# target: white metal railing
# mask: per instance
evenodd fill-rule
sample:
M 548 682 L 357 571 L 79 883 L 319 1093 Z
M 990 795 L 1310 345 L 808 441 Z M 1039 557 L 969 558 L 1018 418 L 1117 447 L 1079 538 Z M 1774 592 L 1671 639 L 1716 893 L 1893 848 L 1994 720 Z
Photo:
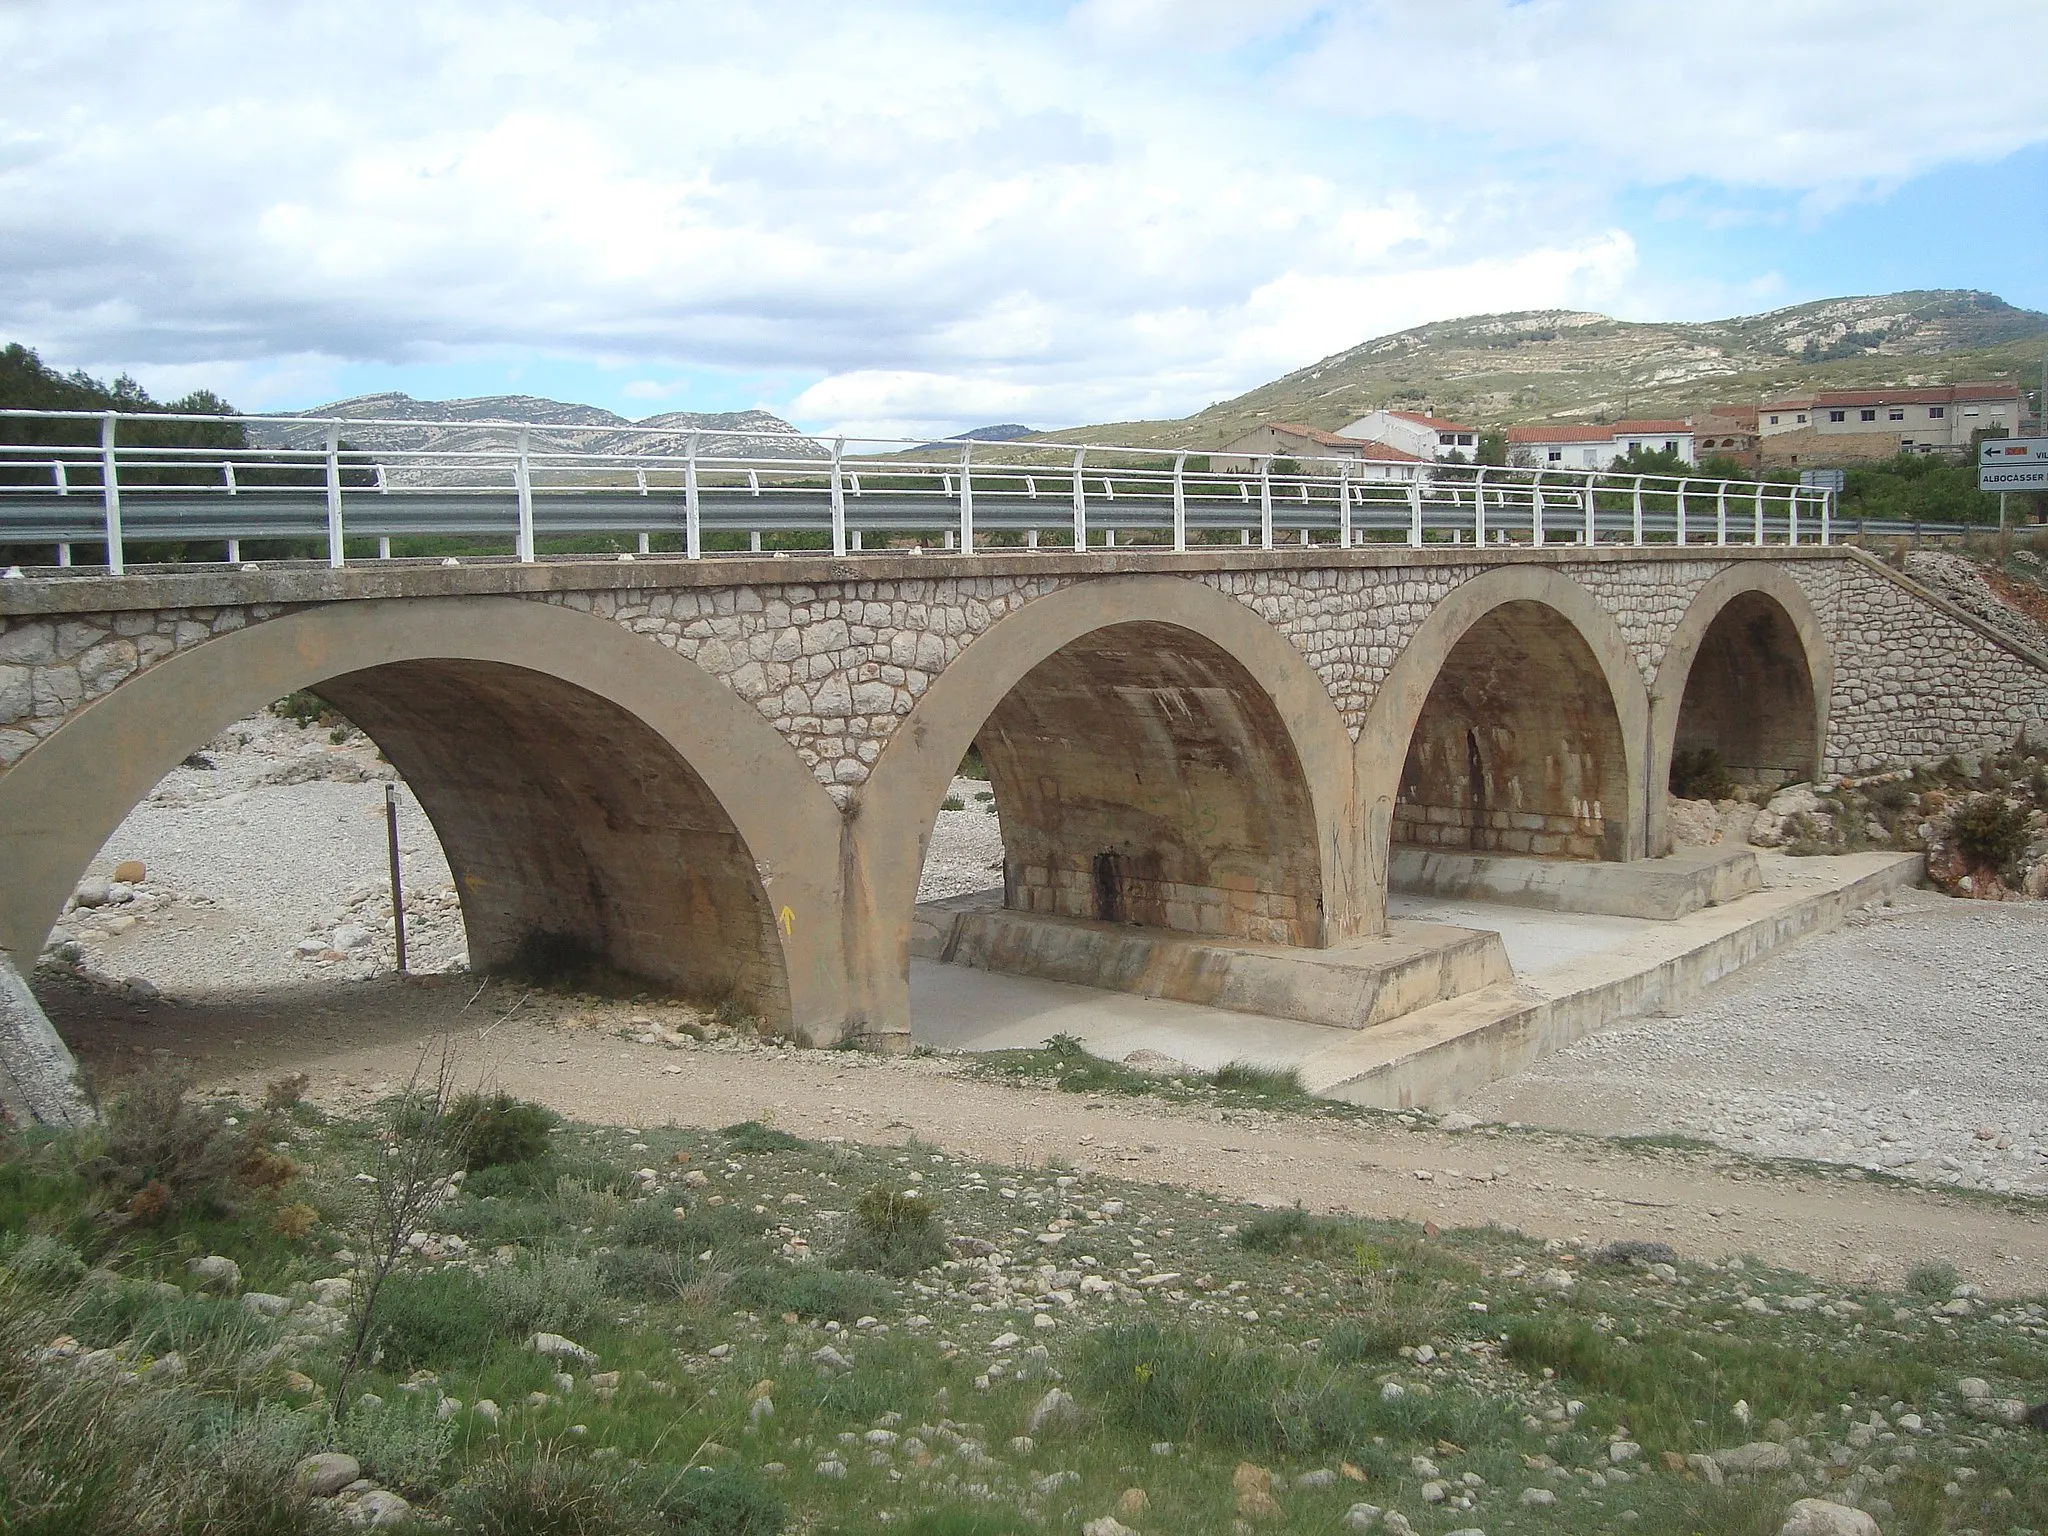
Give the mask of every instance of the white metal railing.
M 556 428 L 529 424 L 0 410 L 0 546 L 54 546 L 58 569 L 71 565 L 75 545 L 101 545 L 109 572 L 125 571 L 130 544 L 221 542 L 232 564 L 248 541 L 310 542 L 337 569 L 370 539 L 390 559 L 393 538 L 450 536 L 508 541 L 519 562 L 539 559 L 541 539 L 634 534 L 640 554 L 679 534 L 684 559 L 718 553 L 710 537 L 761 551 L 763 534 L 812 534 L 837 557 L 861 552 L 872 535 L 908 537 L 964 552 L 1017 541 L 1043 551 L 1131 546 L 1179 551 L 1237 533 L 1240 545 L 1408 543 L 1480 546 L 1826 544 L 1833 540 L 1834 494 L 1799 485 L 1613 472 L 1363 461 L 1335 455 L 1238 455 L 1043 441 L 912 443 L 896 440 L 657 428 Z M 152 444 L 168 425 L 317 433 L 319 446 L 228 447 Z M 463 447 L 355 449 L 346 434 L 385 428 L 462 434 Z M 598 450 L 563 442 L 598 435 L 627 443 Z

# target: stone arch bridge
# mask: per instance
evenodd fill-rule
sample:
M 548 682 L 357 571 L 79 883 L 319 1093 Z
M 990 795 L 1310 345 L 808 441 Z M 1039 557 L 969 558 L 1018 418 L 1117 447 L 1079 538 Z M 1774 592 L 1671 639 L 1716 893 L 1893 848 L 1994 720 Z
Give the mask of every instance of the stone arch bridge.
M 536 937 L 574 940 L 624 968 L 706 996 L 734 996 L 774 1027 L 818 1044 L 850 1034 L 907 1042 L 909 934 L 923 856 L 947 786 L 970 745 L 979 744 L 1002 817 L 1008 907 L 1258 943 L 1323 948 L 1385 931 L 1389 854 L 1408 846 L 1626 862 L 1668 853 L 1663 790 L 1674 750 L 1713 746 L 1741 778 L 1790 781 L 1939 757 L 2048 730 L 2048 663 L 1854 548 L 1398 548 L 1344 549 L 938 554 L 90 575 L 0 582 L 0 941 L 20 984 L 91 857 L 165 772 L 236 719 L 295 689 L 313 689 L 358 722 L 406 779 L 435 827 L 456 877 L 475 965 L 501 964 Z

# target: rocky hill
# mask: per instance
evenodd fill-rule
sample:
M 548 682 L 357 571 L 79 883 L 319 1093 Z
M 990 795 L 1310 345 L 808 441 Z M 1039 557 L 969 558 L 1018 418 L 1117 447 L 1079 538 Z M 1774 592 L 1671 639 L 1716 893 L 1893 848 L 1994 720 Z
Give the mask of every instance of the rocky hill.
M 344 437 L 351 447 L 374 454 L 424 451 L 459 452 L 506 446 L 513 439 L 506 422 L 530 424 L 532 448 L 618 454 L 678 456 L 686 452 L 689 433 L 700 432 L 699 453 L 813 458 L 823 453 L 778 416 L 759 410 L 718 413 L 670 413 L 633 421 L 597 407 L 530 396 L 500 396 L 426 402 L 392 391 L 356 397 L 300 412 L 280 413 L 273 424 L 252 426 L 249 437 L 256 446 L 310 448 L 324 443 L 323 427 L 293 424 L 306 418 L 339 418 L 364 424 L 346 427 Z M 389 472 L 400 481 L 421 478 L 395 463 Z M 451 426 L 425 423 L 475 423 Z
M 1755 315 L 1701 323 L 1630 323 L 1596 313 L 1552 310 L 1475 316 L 1433 323 L 1365 342 L 1184 419 L 1091 426 L 1049 435 L 1059 440 L 1212 447 L 1267 419 L 1334 428 L 1375 407 L 1422 408 L 1483 426 L 1554 419 L 1590 421 L 1697 413 L 1714 401 L 1753 401 L 1762 393 L 1889 383 L 1939 383 L 1968 378 L 2017 377 L 2024 386 L 2038 380 L 2048 314 L 2017 308 L 1988 293 L 1942 290 L 1824 300 Z

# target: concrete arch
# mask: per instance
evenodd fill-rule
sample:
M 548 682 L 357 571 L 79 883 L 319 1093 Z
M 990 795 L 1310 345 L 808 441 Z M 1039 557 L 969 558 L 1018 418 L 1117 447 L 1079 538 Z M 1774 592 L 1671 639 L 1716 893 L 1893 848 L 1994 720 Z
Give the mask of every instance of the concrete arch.
M 1086 581 L 1036 599 L 975 640 L 939 676 L 894 733 L 859 798 L 852 830 L 848 942 L 870 1031 L 885 1035 L 906 1032 L 909 925 L 922 864 L 941 801 L 965 750 L 988 728 L 990 770 L 1011 780 L 1006 821 L 1033 799 L 1027 737 L 1049 729 L 1086 730 L 1079 720 L 1057 721 L 1063 711 L 1090 707 L 1079 690 L 1086 672 L 1100 680 L 1093 706 L 1105 710 L 1124 699 L 1122 736 L 1094 754 L 1103 770 L 1159 771 L 1171 782 L 1131 801 L 1134 820 L 1158 828 L 1171 816 L 1172 796 L 1193 813 L 1193 798 L 1214 791 L 1219 821 L 1257 825 L 1258 835 L 1310 845 L 1269 849 L 1269 858 L 1301 860 L 1316 913 L 1298 903 L 1297 941 L 1323 945 L 1359 933 L 1372 904 L 1364 884 L 1350 738 L 1321 679 L 1289 641 L 1244 604 L 1203 583 L 1160 574 Z M 1250 775 L 1208 758 L 1218 737 L 1235 744 L 1287 784 L 1243 783 Z M 1092 766 L 1080 772 L 1082 800 L 1114 795 Z M 1156 909 L 1122 914 L 1187 928 L 1185 917 Z M 1046 855 L 1014 844 L 1006 849 L 1006 867 Z M 1221 872 L 1248 892 L 1260 882 L 1241 869 Z M 1023 904 L 1063 911 L 1056 892 Z M 1217 869 L 1214 842 L 1193 855 Z M 1300 791 L 1298 820 L 1281 801 Z
M 1604 856 L 1619 859 L 1642 857 L 1648 840 L 1643 811 L 1649 724 L 1648 698 L 1638 666 L 1615 620 L 1586 589 L 1551 568 L 1530 563 L 1497 567 L 1469 579 L 1444 596 L 1401 652 L 1374 701 L 1358 742 L 1357 780 L 1361 789 L 1373 886 L 1384 904 L 1386 863 L 1402 776 L 1425 708 L 1463 643 L 1490 622 L 1519 627 L 1521 644 L 1555 642 L 1572 653 L 1566 673 L 1572 688 L 1584 688 L 1597 678 L 1607 697 L 1596 704 L 1611 706 L 1615 742 L 1623 760 L 1607 779 L 1623 797 L 1621 806 L 1601 806 L 1609 835 Z M 1536 684 L 1533 676 L 1520 679 L 1525 690 Z
M 1698 593 L 1671 637 L 1651 691 L 1650 838 L 1654 851 L 1669 851 L 1666 787 L 1678 747 L 1711 745 L 1719 749 L 1738 781 L 1817 778 L 1827 741 L 1834 669 L 1833 652 L 1808 594 L 1781 566 L 1763 561 L 1741 561 L 1717 573 Z
M 837 872 L 840 818 L 829 796 L 760 714 L 693 663 L 607 620 L 550 604 L 512 598 L 366 600 L 308 608 L 222 635 L 169 658 L 79 712 L 0 777 L 0 947 L 31 960 L 88 862 L 127 813 L 180 760 L 237 720 L 294 689 L 316 689 L 353 715 L 407 777 L 450 854 L 475 955 L 486 963 L 505 958 L 526 933 L 577 940 L 623 967 L 688 986 L 730 988 L 772 1023 L 812 1038 L 835 1038 L 844 1020 Z

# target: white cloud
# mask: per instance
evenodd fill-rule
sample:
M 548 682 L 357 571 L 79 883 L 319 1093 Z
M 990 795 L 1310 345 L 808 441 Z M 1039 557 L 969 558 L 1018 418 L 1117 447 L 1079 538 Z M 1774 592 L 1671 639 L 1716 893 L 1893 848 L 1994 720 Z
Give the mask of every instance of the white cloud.
M 928 434 L 1003 416 L 1042 424 L 1183 412 L 1378 332 L 1448 314 L 1523 306 L 1621 305 L 1649 290 L 1610 196 L 1630 179 L 1787 187 L 1816 196 L 2040 136 L 2041 105 L 1995 70 L 1976 83 L 1959 74 L 1963 32 L 1893 6 L 1815 0 L 1796 14 L 1631 5 L 1622 0 L 1320 4 L 1307 0 L 1088 0 L 1050 21 L 910 0 L 855 11 L 820 0 L 696 7 L 514 3 L 279 5 L 253 0 L 0 7 L 0 336 L 34 342 L 61 364 L 134 368 L 161 394 L 207 382 L 236 398 L 311 404 L 345 365 L 432 365 L 483 355 L 579 359 L 617 370 L 623 400 L 690 394 L 691 374 L 821 379 L 786 405 L 808 423 Z

